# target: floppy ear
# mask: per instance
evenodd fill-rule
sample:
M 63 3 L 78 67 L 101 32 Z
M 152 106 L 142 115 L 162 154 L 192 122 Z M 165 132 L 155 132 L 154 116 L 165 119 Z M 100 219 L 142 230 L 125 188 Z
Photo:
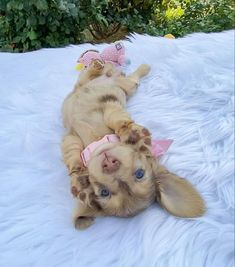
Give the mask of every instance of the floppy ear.
M 182 178 L 176 175 L 171 173 L 163 167 L 156 164 L 154 174 L 156 181 L 156 198 L 160 205 L 164 208 L 170 213 L 176 216 L 183 217 L 199 217 L 203 215 L 205 211 L 204 201 L 196 190 L 189 182 Z

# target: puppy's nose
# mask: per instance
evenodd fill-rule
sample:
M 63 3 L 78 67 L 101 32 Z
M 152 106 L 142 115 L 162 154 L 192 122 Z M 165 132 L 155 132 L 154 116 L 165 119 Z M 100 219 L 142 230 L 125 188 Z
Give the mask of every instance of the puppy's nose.
M 120 161 L 119 161 L 114 157 L 109 155 L 105 155 L 105 158 L 102 163 L 102 168 L 104 173 L 109 173 L 109 174 L 114 172 L 118 170 L 120 166 Z

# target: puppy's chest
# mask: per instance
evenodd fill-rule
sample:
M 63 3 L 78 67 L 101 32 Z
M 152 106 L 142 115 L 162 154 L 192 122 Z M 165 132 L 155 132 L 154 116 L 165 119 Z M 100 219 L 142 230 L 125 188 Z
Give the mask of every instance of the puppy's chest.
M 126 103 L 126 98 L 125 94 L 121 88 L 114 85 L 110 86 L 105 83 L 100 85 L 96 84 L 94 86 L 90 85 L 84 86 L 76 95 L 76 102 L 74 102 L 74 112 L 76 115 L 76 119 L 79 124 L 79 134 L 85 144 L 90 144 L 88 143 L 95 140 L 88 139 L 87 133 L 91 132 L 90 136 L 98 137 L 102 137 L 105 135 L 113 133 L 111 129 L 105 125 L 104 118 L 104 111 L 107 103 L 109 103 L 121 105 L 124 107 Z M 83 128 L 81 132 L 81 127 Z
M 87 112 L 97 112 L 101 111 L 104 107 L 104 105 L 111 102 L 112 103 L 118 103 L 125 107 L 126 103 L 126 96 L 123 90 L 113 82 L 107 83 L 106 84 L 106 79 L 104 84 L 100 81 L 101 82 L 94 83 L 90 83 L 79 91 L 77 95 L 77 103 L 78 107 L 79 107 Z
M 92 86 L 95 85 L 97 86 L 102 85 L 115 85 L 115 81 L 116 75 L 113 75 L 109 77 L 110 76 L 104 75 L 102 75 L 90 81 L 88 84 Z

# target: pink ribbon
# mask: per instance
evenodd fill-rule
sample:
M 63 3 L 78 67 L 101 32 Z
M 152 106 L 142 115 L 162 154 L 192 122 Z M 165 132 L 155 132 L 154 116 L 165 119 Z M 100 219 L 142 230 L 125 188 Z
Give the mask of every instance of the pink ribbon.
M 81 157 L 85 166 L 87 166 L 87 164 L 90 158 L 91 153 L 99 146 L 105 143 L 115 142 L 119 142 L 119 138 L 117 135 L 113 134 L 109 135 L 105 135 L 101 140 L 97 141 L 94 142 L 87 146 L 81 153 Z M 167 140 L 152 140 L 152 145 L 151 143 L 152 149 L 152 154 L 157 158 L 158 158 L 166 153 L 168 149 L 173 142 L 173 140 L 169 139 L 165 139 Z
M 173 142 L 173 140 L 169 139 L 165 140 L 152 140 L 152 154 L 157 158 L 165 154 L 170 146 Z

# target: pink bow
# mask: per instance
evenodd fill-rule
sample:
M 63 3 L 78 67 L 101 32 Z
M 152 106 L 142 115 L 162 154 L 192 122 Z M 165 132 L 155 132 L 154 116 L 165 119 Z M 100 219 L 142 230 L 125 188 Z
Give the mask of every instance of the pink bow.
M 170 146 L 173 142 L 173 140 L 169 139 L 165 140 L 152 140 L 152 154 L 157 158 L 161 156 L 166 153 L 166 152 Z
M 93 142 L 84 149 L 81 153 L 81 157 L 85 166 L 87 166 L 87 164 L 90 158 L 92 152 L 98 147 L 103 144 L 108 143 L 115 143 L 120 141 L 120 140 L 118 136 L 114 134 L 109 134 L 111 135 L 106 135 L 101 139 L 97 141 Z M 152 140 L 151 146 L 152 150 L 152 154 L 157 158 L 165 154 L 166 152 L 172 143 L 174 141 L 170 139 L 165 139 L 167 140 Z

